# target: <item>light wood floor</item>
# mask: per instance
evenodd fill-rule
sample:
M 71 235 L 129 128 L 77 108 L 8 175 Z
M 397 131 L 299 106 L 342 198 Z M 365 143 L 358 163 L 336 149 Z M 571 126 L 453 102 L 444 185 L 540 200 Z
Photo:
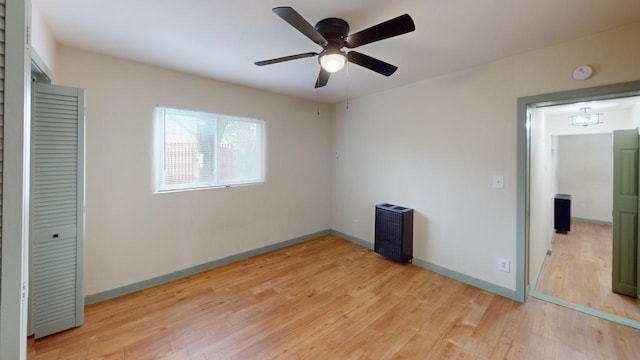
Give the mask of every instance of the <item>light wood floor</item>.
M 29 338 L 28 359 L 296 359 L 444 359 L 449 358 L 492 359 L 631 359 L 640 353 L 640 331 L 612 323 L 534 299 L 522 304 L 458 282 L 410 264 L 398 264 L 383 258 L 369 250 L 333 236 L 326 236 L 139 292 L 86 307 L 86 323 L 81 327 L 34 341 Z
M 609 313 L 640 321 L 640 307 L 635 298 L 618 294 L 611 292 L 612 236 L 612 228 L 608 225 L 602 225 L 573 221 L 571 225 L 571 231 L 566 234 L 556 234 L 552 245 L 553 249 L 552 253 L 545 261 L 537 287 L 538 292 L 549 295 L 581 305 Z

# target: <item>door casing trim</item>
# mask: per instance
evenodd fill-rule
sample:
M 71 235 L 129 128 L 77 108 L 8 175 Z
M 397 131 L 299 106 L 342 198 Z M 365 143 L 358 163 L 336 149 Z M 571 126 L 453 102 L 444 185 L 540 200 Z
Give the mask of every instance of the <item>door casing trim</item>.
M 578 102 L 613 99 L 640 95 L 640 80 L 621 83 L 543 94 L 533 96 L 521 97 L 517 99 L 517 201 L 516 224 L 516 300 L 525 302 L 529 291 L 527 282 L 529 271 L 528 247 L 529 243 L 529 223 L 530 201 L 529 196 L 530 186 L 529 173 L 530 159 L 529 151 L 531 139 L 527 119 L 527 109 L 533 107 L 542 107 L 566 104 Z

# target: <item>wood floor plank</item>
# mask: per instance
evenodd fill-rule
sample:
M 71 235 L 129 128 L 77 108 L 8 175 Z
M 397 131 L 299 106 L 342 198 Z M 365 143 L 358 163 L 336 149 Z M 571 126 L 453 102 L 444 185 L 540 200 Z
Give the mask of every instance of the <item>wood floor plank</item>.
M 399 264 L 384 258 L 370 250 L 331 235 L 319 238 L 197 274 L 155 287 L 86 307 L 84 326 L 28 342 L 28 360 L 69 359 L 172 359 L 181 360 L 236 359 L 435 359 L 455 358 L 476 359 L 563 359 L 582 358 L 605 359 L 630 359 L 640 352 L 640 331 L 619 325 L 534 299 L 522 304 L 459 282 L 410 264 Z

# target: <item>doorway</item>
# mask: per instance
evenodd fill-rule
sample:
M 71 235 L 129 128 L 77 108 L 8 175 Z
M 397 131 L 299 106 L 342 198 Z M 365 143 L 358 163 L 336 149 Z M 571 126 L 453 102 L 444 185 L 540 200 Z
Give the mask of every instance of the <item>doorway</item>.
M 51 84 L 51 74 L 34 51 L 32 55 L 31 118 L 31 159 L 29 213 L 29 267 L 28 334 L 38 338 L 81 325 L 84 319 L 84 305 L 82 287 L 82 268 L 84 233 L 84 179 L 85 99 L 84 90 Z
M 614 179 L 613 162 L 613 131 L 627 130 L 637 138 L 637 128 L 640 121 L 640 97 L 636 96 L 552 106 L 537 107 L 531 110 L 531 174 L 530 181 L 531 205 L 531 224 L 530 237 L 531 257 L 542 256 L 530 260 L 533 282 L 532 289 L 534 294 L 540 294 L 604 313 L 640 321 L 640 309 L 634 297 L 624 296 L 612 292 L 612 282 L 613 240 L 612 236 Z M 558 193 L 571 196 L 571 225 L 569 231 L 556 232 L 553 220 L 553 199 Z M 602 123 L 585 126 L 570 126 L 570 117 L 580 115 L 587 107 L 590 114 L 599 114 Z
M 551 211 L 550 208 L 536 206 L 536 197 L 532 197 L 531 186 L 540 174 L 535 172 L 531 165 L 531 157 L 536 156 L 533 151 L 536 147 L 536 137 L 531 134 L 536 129 L 533 123 L 533 111 L 546 107 L 612 99 L 620 99 L 640 95 L 640 81 L 623 83 L 526 97 L 518 99 L 518 150 L 517 154 L 518 164 L 517 193 L 517 239 L 516 298 L 521 301 L 526 301 L 527 296 L 533 296 L 565 306 L 631 326 L 640 328 L 640 322 L 632 321 L 622 317 L 616 317 L 600 311 L 595 311 L 587 307 L 582 307 L 570 302 L 537 293 L 534 288 L 541 262 L 546 255 L 547 250 L 552 249 L 550 244 L 552 225 L 542 226 L 535 219 L 546 218 L 535 212 Z M 536 231 L 543 233 L 545 239 L 549 239 L 549 246 L 544 248 L 543 254 L 538 254 L 539 250 L 531 240 L 536 235 Z M 550 192 L 551 185 L 547 184 Z M 546 221 L 551 221 L 549 216 Z

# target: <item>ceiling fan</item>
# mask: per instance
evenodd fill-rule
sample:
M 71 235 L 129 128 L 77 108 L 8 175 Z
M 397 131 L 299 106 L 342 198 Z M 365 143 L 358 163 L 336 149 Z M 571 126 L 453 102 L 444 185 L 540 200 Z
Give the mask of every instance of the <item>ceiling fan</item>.
M 315 84 L 315 88 L 323 87 L 327 84 L 331 73 L 334 73 L 342 69 L 347 61 L 357 64 L 385 76 L 389 76 L 397 70 L 398 67 L 356 51 L 346 52 L 343 48 L 352 49 L 366 44 L 404 34 L 415 30 L 415 25 L 409 14 L 402 15 L 353 34 L 349 35 L 349 25 L 345 20 L 338 18 L 328 18 L 321 20 L 313 27 L 300 14 L 290 7 L 276 7 L 271 10 L 314 42 L 323 48 L 320 53 L 310 52 L 255 62 L 259 66 L 267 65 L 319 55 L 319 62 L 321 66 L 320 72 Z

